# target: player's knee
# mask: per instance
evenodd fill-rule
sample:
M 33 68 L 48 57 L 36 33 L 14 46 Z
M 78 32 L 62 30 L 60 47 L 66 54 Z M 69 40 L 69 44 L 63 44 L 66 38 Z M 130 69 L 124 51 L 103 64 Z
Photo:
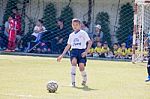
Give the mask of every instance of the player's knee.
M 73 58 L 71 62 L 73 66 L 76 66 L 77 65 L 77 61 L 74 57 L 74 60 Z
M 84 64 L 79 64 L 79 69 L 80 71 L 84 71 Z
M 70 62 L 72 63 L 72 66 L 76 66 L 77 64 L 77 62 L 75 61 Z

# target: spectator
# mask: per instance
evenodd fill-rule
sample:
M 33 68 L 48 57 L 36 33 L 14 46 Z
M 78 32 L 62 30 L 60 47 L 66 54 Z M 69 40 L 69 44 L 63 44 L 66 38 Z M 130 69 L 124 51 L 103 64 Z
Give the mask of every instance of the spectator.
M 95 53 L 94 48 L 91 47 L 89 51 L 87 56 L 92 57 L 93 57 L 94 51 Z
M 114 58 L 118 58 L 118 56 L 119 52 L 118 54 L 119 47 L 118 43 L 114 43 L 113 45 L 113 49 L 112 53 L 113 51 L 113 56 Z
M 107 42 L 104 42 L 101 52 L 101 53 L 100 57 L 104 57 L 104 58 L 108 56 L 108 53 L 110 50 L 108 46 Z
M 36 41 L 34 40 L 38 39 L 38 37 L 40 37 L 42 33 L 46 31 L 46 29 L 43 25 L 43 22 L 40 18 L 37 22 L 35 27 L 34 28 L 34 32 L 32 33 L 30 41 Z M 39 38 L 39 39 L 40 39 L 41 38 Z
M 87 56 L 92 57 L 93 57 L 93 55 L 95 51 L 95 50 L 93 46 L 93 44 L 89 51 Z
M 52 43 L 52 49 L 53 53 L 62 53 L 63 50 L 66 45 L 67 40 L 69 36 L 69 34 L 66 28 L 65 28 L 63 19 L 59 18 L 58 20 L 57 18 L 57 26 L 55 30 L 54 31 L 55 35 L 53 40 Z
M 23 44 L 24 47 L 27 47 L 27 44 L 25 43 L 28 42 L 30 45 L 30 42 L 36 42 L 41 40 L 41 36 L 42 36 L 44 32 L 45 34 L 46 29 L 43 25 L 43 21 L 40 19 L 39 19 L 36 24 L 36 26 L 35 26 L 33 31 L 35 31 L 28 37 L 24 38 L 26 41 L 26 42 L 24 41 Z M 33 46 L 32 44 L 31 47 Z M 29 45 L 28 46 L 29 48 Z M 28 50 L 28 49 L 27 48 L 27 50 Z
M 17 31 L 16 35 L 17 33 L 17 35 L 21 35 L 21 16 L 19 12 L 18 13 L 18 8 L 16 7 L 15 6 L 12 10 L 13 13 L 16 21 L 17 23 L 16 27 Z
M 101 42 L 97 42 L 97 46 L 95 47 L 95 51 L 94 55 L 95 57 L 100 56 L 101 56 L 102 52 L 102 43 Z
M 131 59 L 132 57 L 132 48 L 131 47 L 127 49 L 128 51 L 128 56 L 127 54 L 128 57 L 127 58 Z M 146 52 L 147 52 L 147 51 L 146 50 Z
M 99 24 L 95 26 L 95 31 L 93 35 L 93 41 L 95 47 L 97 43 L 98 42 L 103 42 L 103 32 L 101 30 L 101 24 L 100 26 Z
M 15 51 L 16 43 L 15 45 L 16 37 L 16 24 L 15 17 L 14 16 L 10 16 L 9 19 L 9 31 L 8 44 L 8 48 L 4 51 L 13 52 Z
M 12 10 L 13 14 L 15 18 L 16 24 L 16 41 L 17 45 L 16 43 L 16 49 L 14 50 L 19 50 L 19 46 L 21 42 L 21 34 L 22 36 L 21 27 L 21 16 L 19 12 L 18 13 L 18 8 L 16 7 L 15 6 Z
M 9 17 L 8 19 L 5 23 L 4 34 L 7 38 L 9 35 Z
M 122 43 L 121 46 L 121 47 L 118 51 L 119 55 L 118 53 L 118 58 L 119 58 L 123 59 L 128 58 L 128 51 L 126 47 L 126 43 Z

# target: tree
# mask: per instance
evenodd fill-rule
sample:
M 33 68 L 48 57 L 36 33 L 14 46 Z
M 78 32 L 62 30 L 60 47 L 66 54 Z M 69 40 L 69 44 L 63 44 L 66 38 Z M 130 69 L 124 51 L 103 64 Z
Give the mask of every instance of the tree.
M 119 13 L 120 16 L 119 21 L 119 27 L 116 33 L 117 38 L 119 43 L 127 42 L 126 41 L 129 35 L 131 35 L 133 33 L 133 29 L 134 23 L 133 24 L 134 13 L 133 8 L 130 3 L 128 3 L 126 4 L 122 6 L 121 5 L 121 9 Z
M 73 12 L 72 8 L 68 5 L 62 9 L 61 13 L 60 18 L 64 20 L 64 26 L 68 28 L 66 29 L 69 31 L 71 31 L 72 27 L 71 29 L 71 22 L 73 18 Z
M 6 10 L 5 10 L 3 18 L 3 23 L 5 23 L 8 19 L 9 16 L 13 14 L 12 11 L 13 8 L 17 8 L 17 6 L 18 0 L 7 0 Z
M 107 12 L 99 12 L 96 17 L 95 25 L 96 24 L 100 24 L 102 29 L 102 31 L 104 34 L 102 42 L 103 40 L 104 42 L 107 41 L 108 45 L 111 46 L 111 39 L 110 30 L 109 23 L 110 25 L 109 16 Z
M 47 28 L 45 29 L 51 30 L 55 28 L 56 26 L 56 9 L 54 4 L 52 3 L 48 3 L 50 4 L 46 5 L 46 8 L 44 10 L 43 18 L 44 26 Z

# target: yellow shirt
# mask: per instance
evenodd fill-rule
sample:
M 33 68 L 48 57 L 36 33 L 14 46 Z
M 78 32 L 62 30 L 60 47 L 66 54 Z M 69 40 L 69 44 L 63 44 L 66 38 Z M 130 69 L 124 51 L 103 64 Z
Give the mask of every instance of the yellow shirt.
M 95 52 L 94 48 L 90 48 L 89 53 L 94 53 Z
M 102 52 L 102 48 L 100 47 L 96 47 L 95 50 L 95 52 L 100 53 Z
M 118 51 L 122 56 L 126 56 L 128 53 L 128 51 L 126 47 L 125 49 L 119 48 Z
M 132 55 L 132 48 L 128 48 L 128 54 L 131 55 Z
M 101 51 L 102 53 L 106 53 L 109 52 L 109 48 L 106 48 L 102 47 Z
M 117 55 L 119 53 L 118 50 L 118 49 L 114 50 L 113 51 L 114 55 Z

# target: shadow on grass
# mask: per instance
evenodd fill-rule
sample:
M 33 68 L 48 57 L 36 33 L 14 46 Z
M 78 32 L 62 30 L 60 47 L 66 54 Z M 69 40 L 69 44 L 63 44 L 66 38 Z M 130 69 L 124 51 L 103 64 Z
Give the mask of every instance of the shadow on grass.
M 98 90 L 98 89 L 89 88 L 88 86 L 85 86 L 81 87 L 75 87 L 76 89 L 80 89 L 84 91 L 87 91 Z

